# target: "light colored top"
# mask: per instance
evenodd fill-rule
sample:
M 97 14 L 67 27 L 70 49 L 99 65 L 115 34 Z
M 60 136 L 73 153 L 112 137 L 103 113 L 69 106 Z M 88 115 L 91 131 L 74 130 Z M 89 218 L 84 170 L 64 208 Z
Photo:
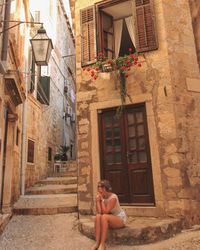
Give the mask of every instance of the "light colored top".
M 111 210 L 111 212 L 112 214 L 117 216 L 119 213 L 123 211 L 121 207 L 120 206 L 119 200 L 117 195 L 113 193 L 112 193 L 110 197 L 106 199 L 104 199 L 105 204 L 107 205 L 109 201 L 109 200 L 113 199 L 113 198 L 117 200 L 115 207 Z

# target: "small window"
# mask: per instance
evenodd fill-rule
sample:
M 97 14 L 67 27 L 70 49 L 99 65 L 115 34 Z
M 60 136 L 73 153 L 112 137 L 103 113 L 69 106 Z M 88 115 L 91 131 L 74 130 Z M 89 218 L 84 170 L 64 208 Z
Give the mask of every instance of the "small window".
M 34 151 L 35 145 L 34 141 L 33 141 L 29 139 L 28 140 L 28 145 L 27 158 L 27 162 L 30 163 L 34 163 Z
M 52 161 L 52 148 L 50 147 L 48 147 L 48 161 Z
M 16 145 L 19 146 L 19 141 L 20 131 L 18 127 L 16 130 Z

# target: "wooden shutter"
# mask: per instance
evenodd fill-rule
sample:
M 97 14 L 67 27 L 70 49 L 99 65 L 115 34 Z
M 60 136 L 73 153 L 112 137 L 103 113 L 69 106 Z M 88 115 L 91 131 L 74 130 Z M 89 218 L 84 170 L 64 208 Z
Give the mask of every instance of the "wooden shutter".
M 82 60 L 82 66 L 84 66 L 95 62 L 96 54 L 96 41 L 95 22 L 95 10 L 93 5 L 92 7 L 91 7 L 81 10 L 81 15 L 80 13 L 81 19 L 81 34 Z
M 137 51 L 140 52 L 148 51 L 157 49 L 158 48 L 157 41 L 155 26 L 155 21 L 153 11 L 152 0 L 135 0 L 136 8 L 136 20 L 137 40 Z
M 102 49 L 98 52 L 100 52 L 104 53 L 105 56 L 109 58 L 113 58 L 114 56 L 114 33 L 113 18 L 112 16 L 108 14 L 103 11 L 100 11 L 100 19 L 101 31 L 100 29 L 101 39 L 100 44 L 101 44 L 100 48 Z
M 40 76 L 40 78 L 38 82 L 37 89 L 37 100 L 42 104 L 49 105 L 50 101 L 50 77 L 48 76 Z

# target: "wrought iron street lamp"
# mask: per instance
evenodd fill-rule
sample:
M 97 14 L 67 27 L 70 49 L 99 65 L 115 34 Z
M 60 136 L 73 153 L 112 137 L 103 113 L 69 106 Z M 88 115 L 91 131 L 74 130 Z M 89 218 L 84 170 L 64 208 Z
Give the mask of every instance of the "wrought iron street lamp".
M 53 46 L 52 41 L 47 35 L 45 30 L 42 25 L 41 28 L 38 30 L 36 35 L 31 39 L 30 40 L 32 47 L 33 54 L 35 61 L 36 65 L 41 66 L 49 65 L 48 64 L 48 63 Z

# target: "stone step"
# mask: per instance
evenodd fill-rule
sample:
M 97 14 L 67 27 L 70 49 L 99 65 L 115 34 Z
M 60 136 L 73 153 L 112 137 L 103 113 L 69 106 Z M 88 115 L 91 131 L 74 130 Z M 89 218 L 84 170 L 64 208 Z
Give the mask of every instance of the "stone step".
M 72 171 L 68 172 L 53 172 L 48 174 L 49 177 L 77 177 L 77 171 L 72 172 Z
M 108 237 L 108 241 L 113 244 L 130 245 L 136 245 L 150 243 L 169 238 L 182 231 L 182 224 L 181 220 L 169 218 L 164 218 L 142 217 L 128 217 L 128 219 L 126 227 L 122 229 L 109 230 Z M 90 216 L 85 216 L 80 218 L 79 223 L 79 229 L 82 233 L 88 237 L 93 239 L 95 238 L 94 229 L 94 217 Z
M 49 184 L 53 185 L 57 185 L 61 184 L 65 185 L 70 184 L 76 184 L 77 182 L 77 177 L 49 177 L 45 179 L 43 179 L 41 180 L 36 183 L 36 185 L 49 185 Z
M 38 195 L 53 194 L 64 194 L 77 193 L 77 184 L 61 185 L 63 184 L 59 185 L 49 184 L 51 185 L 36 185 L 26 190 L 26 194 Z
M 52 195 L 25 195 L 20 197 L 18 201 L 14 204 L 13 211 L 14 214 L 29 215 L 48 215 L 62 213 L 67 213 L 76 212 L 78 211 L 77 200 L 77 195 L 75 194 L 56 194 Z

